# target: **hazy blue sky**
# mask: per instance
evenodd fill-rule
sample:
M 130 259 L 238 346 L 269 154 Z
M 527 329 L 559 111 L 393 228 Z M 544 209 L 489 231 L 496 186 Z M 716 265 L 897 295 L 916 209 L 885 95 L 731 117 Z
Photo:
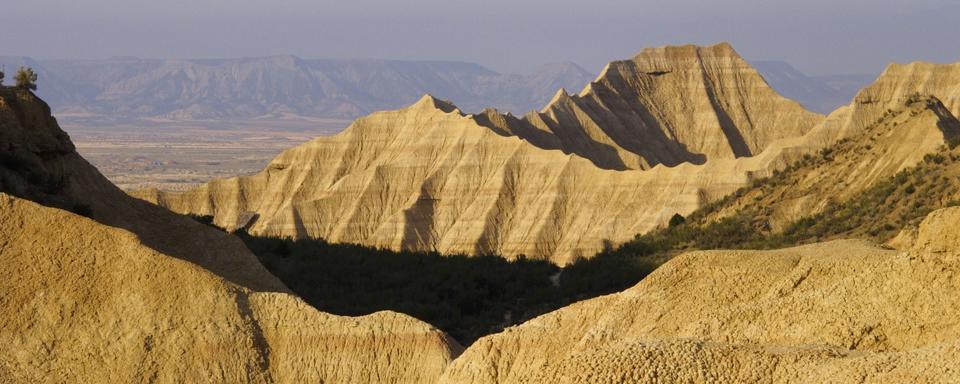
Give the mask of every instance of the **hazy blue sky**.
M 609 60 L 629 57 L 644 47 L 668 44 L 730 41 L 741 54 L 750 59 L 784 59 L 810 74 L 878 72 L 887 62 L 922 60 L 941 62 L 960 61 L 960 0 L 725 0 L 721 1 L 579 0 L 406 0 L 269 0 L 9 0 L 0 9 L 0 55 L 25 55 L 41 58 L 100 58 L 121 55 L 161 58 L 203 58 L 293 54 L 307 58 L 374 58 L 463 60 L 477 62 L 499 71 L 527 72 L 543 62 L 572 61 L 596 72 Z

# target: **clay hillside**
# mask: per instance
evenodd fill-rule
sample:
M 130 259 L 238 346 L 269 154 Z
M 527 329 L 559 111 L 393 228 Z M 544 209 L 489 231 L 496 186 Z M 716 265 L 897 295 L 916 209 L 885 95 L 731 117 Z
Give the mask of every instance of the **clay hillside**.
M 660 383 L 666 382 L 809 383 L 836 382 L 884 383 L 899 382 L 935 383 L 950 382 L 957 376 L 956 365 L 959 361 L 960 329 L 957 325 L 957 275 L 960 271 L 960 245 L 955 224 L 960 218 L 960 207 L 932 212 L 921 227 L 918 240 L 902 253 L 857 240 L 841 240 L 773 251 L 704 251 L 685 254 L 665 264 L 633 288 L 620 293 L 577 303 L 477 341 L 451 364 L 440 383 Z
M 318 312 L 290 293 L 285 286 L 261 266 L 238 238 L 130 197 L 111 184 L 75 152 L 69 138 L 58 126 L 47 105 L 25 90 L 0 87 L 0 272 L 6 277 L 0 281 L 0 344 L 0 383 L 68 382 L 414 382 L 433 382 L 461 348 L 441 331 L 403 314 L 384 312 L 351 319 Z
M 520 119 L 488 110 L 479 115 L 463 114 L 451 103 L 426 96 L 414 105 L 400 110 L 376 113 L 358 120 L 337 136 L 320 138 L 282 153 L 256 176 L 217 180 L 182 194 L 140 190 L 136 195 L 177 212 L 213 216 L 215 224 L 232 230 L 242 226 L 255 235 L 319 238 L 395 249 L 434 250 L 446 253 L 496 254 L 511 258 L 523 255 L 565 264 L 662 224 L 678 211 L 685 214 L 746 184 L 752 175 L 768 173 L 811 145 L 800 138 L 824 119 L 771 91 L 761 76 L 725 44 L 708 47 L 684 46 L 645 50 L 631 60 L 611 63 L 600 77 L 574 97 L 562 92 L 543 110 Z

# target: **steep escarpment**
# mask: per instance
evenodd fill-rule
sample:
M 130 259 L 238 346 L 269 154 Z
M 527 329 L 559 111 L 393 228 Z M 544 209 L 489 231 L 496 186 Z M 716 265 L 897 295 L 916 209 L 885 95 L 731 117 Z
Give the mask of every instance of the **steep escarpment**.
M 850 103 L 837 111 L 803 137 L 779 141 L 751 161 L 771 156 L 786 161 L 785 166 L 751 171 L 755 177 L 748 185 L 687 215 L 682 225 L 666 225 L 622 244 L 612 255 L 625 258 L 648 257 L 663 260 L 684 251 L 700 249 L 770 249 L 841 238 L 860 238 L 900 248 L 916 235 L 916 226 L 931 210 L 958 205 L 960 188 L 957 184 L 960 122 L 940 98 L 952 100 L 951 86 L 941 84 L 939 88 L 924 88 L 922 78 L 943 77 L 943 70 L 956 66 L 912 65 L 926 70 L 926 75 L 910 70 L 917 79 L 916 87 L 939 93 L 931 96 L 903 86 L 890 86 L 900 77 L 885 74 Z M 891 72 L 900 67 L 891 65 Z
M 517 135 L 545 148 L 558 148 L 591 160 L 599 167 L 609 169 L 648 169 L 658 164 L 673 166 L 683 162 L 702 163 L 709 159 L 724 159 L 756 155 L 777 139 L 800 136 L 821 120 L 822 116 L 807 111 L 797 103 L 784 98 L 771 89 L 760 74 L 736 53 L 728 43 L 708 47 L 684 46 L 646 49 L 632 59 L 610 63 L 596 80 L 587 85 L 579 94 L 571 95 L 561 88 L 547 106 L 520 119 L 499 116 L 492 110 L 483 111 L 489 125 Z
M 254 235 L 322 238 L 334 242 L 349 242 L 395 249 L 436 250 L 446 253 L 496 254 L 511 258 L 523 255 L 565 264 L 579 257 L 589 257 L 606 245 L 626 240 L 668 218 L 676 208 L 693 209 L 705 199 L 718 197 L 747 182 L 746 174 L 721 174 L 710 168 L 686 164 L 674 169 L 661 167 L 648 171 L 621 172 L 599 169 L 588 160 L 556 150 L 543 150 L 524 140 L 479 126 L 474 116 L 464 115 L 448 103 L 428 97 L 403 110 L 377 113 L 360 119 L 340 135 L 318 139 L 280 154 L 264 171 L 254 176 L 217 180 L 190 191 L 180 193 L 141 191 L 137 195 L 178 212 L 213 216 L 215 224 L 230 229 L 244 228 Z
M 450 103 L 428 96 L 408 108 L 373 114 L 358 120 L 342 134 L 315 140 L 282 153 L 259 175 L 215 181 L 183 193 L 140 191 L 136 195 L 177 212 L 214 216 L 215 224 L 233 230 L 244 226 L 253 235 L 315 238 L 389 248 L 471 254 L 493 253 L 512 258 L 523 255 L 566 264 L 665 224 L 676 212 L 685 215 L 704 205 L 836 143 L 864 133 L 880 120 L 901 126 L 859 149 L 874 155 L 851 158 L 843 170 L 823 174 L 837 179 L 847 170 L 863 177 L 844 181 L 847 197 L 916 162 L 942 144 L 952 131 L 939 125 L 951 123 L 952 88 L 893 86 L 897 77 L 888 73 L 824 121 L 772 93 L 726 44 L 708 48 L 682 47 L 646 51 L 632 61 L 611 64 L 605 74 L 576 97 L 561 93 L 544 111 L 602 101 L 621 117 L 633 114 L 642 106 L 659 105 L 660 126 L 634 118 L 589 120 L 600 109 L 588 107 L 555 125 L 537 126 L 532 115 L 521 119 L 489 111 L 476 115 L 464 115 Z M 671 140 L 714 156 L 701 165 L 688 158 L 674 167 L 658 166 L 643 170 L 604 169 L 606 160 L 634 158 L 639 168 L 643 161 L 612 139 L 601 151 L 571 149 L 574 142 L 590 146 L 601 141 L 580 140 L 585 132 L 602 133 L 628 126 L 635 130 L 616 130 L 629 137 L 641 137 L 646 128 L 676 126 Z M 742 136 L 747 156 L 735 157 L 727 137 Z M 784 212 L 817 208 L 817 194 L 812 195 Z M 655 152 L 671 148 L 666 142 L 646 141 L 643 147 Z M 941 67 L 933 66 L 928 73 L 941 73 Z M 927 98 L 939 99 L 928 107 Z M 728 119 L 717 120 L 721 110 Z M 919 68 L 912 76 L 922 79 Z
M 282 153 L 260 175 L 219 180 L 183 193 L 140 191 L 136 195 L 178 212 L 214 216 L 215 224 L 230 229 L 244 227 L 254 235 L 322 238 L 336 242 L 351 242 L 394 249 L 433 250 L 449 253 L 494 253 L 510 258 L 525 255 L 564 264 L 653 228 L 677 212 L 689 212 L 705 202 L 730 192 L 750 180 L 748 172 L 781 165 L 781 153 L 793 153 L 793 145 L 772 155 L 735 159 L 726 134 L 744 137 L 744 157 L 780 141 L 776 138 L 800 135 L 821 118 L 774 94 L 757 74 L 726 44 L 707 48 L 683 47 L 645 51 L 631 61 L 615 63 L 576 99 L 561 92 L 543 112 L 520 119 L 491 111 L 466 116 L 450 103 L 428 96 L 405 109 L 376 113 L 358 120 L 341 134 L 316 140 Z M 564 105 L 591 111 L 581 119 L 565 118 L 545 126 L 530 122 L 559 114 Z M 646 168 L 655 164 L 680 164 L 676 168 L 656 167 L 643 171 L 617 172 L 629 157 L 630 168 Z M 699 160 L 677 155 L 669 148 L 695 148 Z M 634 146 L 659 155 L 642 155 L 623 145 L 629 136 Z M 586 150 L 603 135 L 603 151 Z M 655 131 L 667 141 L 649 141 L 643 136 Z M 655 111 L 656 119 L 640 118 L 638 110 Z M 687 161 L 701 162 L 709 156 L 717 155 L 707 165 L 697 166 Z
M 850 104 L 836 111 L 801 139 L 812 149 L 823 143 L 831 143 L 817 152 L 798 157 L 783 170 L 755 180 L 737 192 L 691 213 L 684 228 L 666 228 L 636 241 L 651 244 L 661 250 L 685 243 L 688 237 L 704 238 L 716 231 L 749 232 L 749 236 L 731 236 L 729 242 L 695 241 L 709 247 L 757 247 L 779 246 L 827 239 L 857 237 L 885 243 L 902 230 L 912 231 L 927 212 L 954 204 L 959 199 L 953 182 L 958 171 L 956 164 L 960 125 L 949 105 L 957 105 L 956 84 L 950 84 L 956 77 L 957 65 L 936 65 L 916 63 L 904 66 L 894 64 L 870 86 L 862 90 Z
M 233 282 L 257 290 L 286 291 L 286 287 L 266 271 L 238 240 L 180 216 L 130 197 L 113 185 L 92 166 L 76 153 L 66 133 L 60 129 L 46 104 L 28 91 L 0 86 L 0 188 L 1 192 L 91 217 L 102 224 L 125 229 L 137 234 L 144 243 L 168 255 L 181 258 L 204 267 Z
M 0 342 L 6 346 L 0 353 L 0 382 L 29 383 L 57 380 L 71 382 L 286 382 L 309 381 L 342 382 L 431 382 L 458 353 L 461 348 L 441 331 L 405 315 L 383 312 L 356 318 L 335 316 L 319 312 L 288 292 L 287 288 L 261 266 L 239 239 L 123 194 L 74 152 L 67 135 L 60 130 L 45 104 L 27 91 L 0 87 L 0 272 L 6 277 L 0 281 Z
M 890 64 L 874 82 L 860 91 L 850 104 L 833 112 L 820 124 L 809 132 L 808 136 L 813 140 L 824 142 L 831 142 L 856 134 L 875 122 L 880 117 L 892 110 L 899 108 L 909 99 L 930 96 L 937 98 L 953 116 L 960 116 L 960 63 L 948 64 L 936 64 L 916 62 L 909 64 Z
M 938 382 L 955 375 L 960 331 L 956 324 L 958 303 L 953 291 L 959 288 L 954 277 L 960 270 L 954 224 L 960 217 L 960 209 L 953 208 L 932 213 L 921 227 L 919 239 L 908 251 L 896 252 L 859 241 L 836 241 L 774 251 L 714 251 L 689 253 L 668 262 L 636 286 L 624 292 L 579 303 L 475 342 L 446 372 L 441 382 L 667 382 L 671 381 L 788 382 L 854 381 L 865 382 Z

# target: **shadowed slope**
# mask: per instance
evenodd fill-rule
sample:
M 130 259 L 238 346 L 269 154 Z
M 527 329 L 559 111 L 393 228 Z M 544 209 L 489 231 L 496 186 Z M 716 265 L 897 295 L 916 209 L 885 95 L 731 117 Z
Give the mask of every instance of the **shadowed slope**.
M 34 383 L 55 380 L 69 382 L 368 382 L 375 381 L 417 383 L 433 381 L 460 350 L 459 345 L 434 327 L 404 315 L 384 311 L 359 318 L 347 318 L 320 313 L 292 295 L 280 281 L 266 271 L 238 238 L 125 195 L 75 153 L 67 135 L 58 128 L 46 105 L 28 91 L 0 87 L 0 274 L 0 344 L 0 383 Z
M 46 104 L 29 92 L 0 86 L 0 191 L 48 205 L 82 213 L 106 225 L 126 229 L 137 234 L 142 242 L 162 253 L 195 263 L 237 284 L 256 290 L 287 291 L 286 287 L 266 271 L 238 240 L 185 218 L 129 196 L 114 186 L 93 167 L 77 154 L 66 133 L 60 129 Z
M 821 120 L 822 116 L 806 111 L 796 102 L 783 98 L 770 88 L 759 73 L 738 55 L 728 43 L 707 47 L 683 46 L 646 49 L 632 59 L 609 63 L 600 75 L 577 95 L 569 95 L 562 88 L 541 111 L 528 113 L 522 120 L 496 116 L 496 111 L 485 110 L 487 124 L 548 148 L 555 147 L 591 160 L 599 167 L 611 169 L 647 169 L 658 164 L 673 166 L 683 162 L 702 163 L 706 160 L 751 156 L 760 152 L 773 140 L 801 135 Z
M 257 293 L 224 280 L 195 265 L 161 254 L 142 243 L 133 233 L 106 226 L 62 210 L 45 207 L 0 193 L 0 273 L 7 277 L 0 280 L 0 289 L 5 293 L 0 303 L 0 340 L 6 347 L 0 350 L 0 381 L 7 383 L 32 383 L 53 380 L 73 382 L 246 382 L 257 383 L 315 381 L 338 382 L 396 382 L 417 383 L 433 381 L 460 350 L 443 332 L 405 315 L 385 311 L 357 318 L 335 316 L 316 311 L 294 296 L 283 293 Z

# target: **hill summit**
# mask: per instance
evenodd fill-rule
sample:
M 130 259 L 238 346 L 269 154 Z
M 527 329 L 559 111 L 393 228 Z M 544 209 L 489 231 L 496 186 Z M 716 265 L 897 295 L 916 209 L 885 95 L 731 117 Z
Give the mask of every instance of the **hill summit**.
M 476 115 L 462 113 L 451 104 L 428 95 L 405 109 L 371 114 L 357 120 L 339 135 L 319 138 L 280 154 L 258 175 L 215 181 L 184 193 L 140 191 L 136 195 L 178 212 L 213 216 L 216 224 L 231 230 L 245 225 L 255 235 L 320 238 L 396 249 L 435 250 L 447 253 L 496 254 L 511 258 L 523 255 L 565 264 L 657 226 L 678 211 L 687 213 L 705 201 L 726 194 L 748 179 L 742 165 L 718 165 L 753 156 L 779 140 L 801 136 L 823 118 L 780 96 L 726 43 L 710 47 L 684 46 L 645 50 L 633 59 L 610 63 L 604 73 L 576 96 L 560 90 L 549 105 L 520 119 L 488 110 Z M 757 160 L 747 167 L 764 170 L 772 160 Z

